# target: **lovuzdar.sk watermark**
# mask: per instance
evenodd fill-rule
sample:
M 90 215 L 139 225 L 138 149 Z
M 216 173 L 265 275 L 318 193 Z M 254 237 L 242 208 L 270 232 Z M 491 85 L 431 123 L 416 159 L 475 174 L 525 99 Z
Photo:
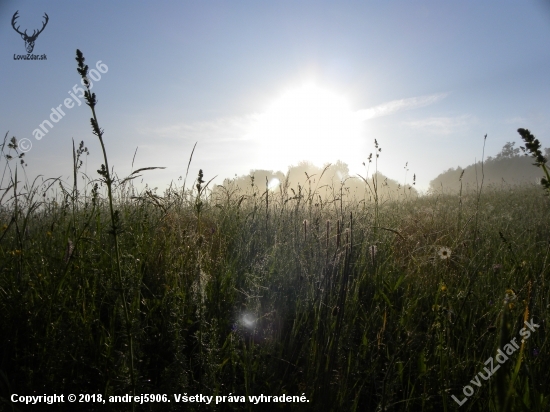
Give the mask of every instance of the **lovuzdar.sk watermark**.
M 14 54 L 13 57 L 14 60 L 47 60 L 47 55 L 45 54 L 37 55 L 33 54 L 21 55 Z
M 480 377 L 485 381 L 489 380 L 494 373 L 500 368 L 501 364 L 505 363 L 513 353 L 520 349 L 520 345 L 516 341 L 516 337 L 502 348 L 498 348 L 495 357 L 497 362 L 496 365 L 492 356 L 483 363 L 491 368 L 484 367 L 485 374 L 481 371 L 470 381 L 474 386 L 481 387 L 483 381 L 479 379 Z M 525 343 L 527 339 L 531 336 L 531 333 L 541 326 L 535 323 L 532 318 L 530 321 L 524 320 L 525 327 L 522 328 L 519 333 L 522 338 L 521 343 Z M 451 396 L 456 403 L 461 407 L 474 393 L 474 389 L 471 385 L 467 385 L 463 387 L 464 398 L 460 400 L 454 395 Z
M 13 56 L 14 60 L 47 60 L 47 54 L 42 54 L 38 55 L 32 53 L 34 49 L 36 40 L 40 34 L 45 28 L 49 20 L 49 16 L 44 12 L 44 18 L 45 20 L 42 24 L 42 28 L 38 30 L 35 29 L 31 35 L 29 35 L 26 28 L 24 32 L 20 30 L 20 26 L 16 26 L 16 21 L 18 17 L 18 10 L 13 15 L 11 23 L 13 28 L 21 37 L 25 43 L 25 48 L 28 54 L 14 54 Z

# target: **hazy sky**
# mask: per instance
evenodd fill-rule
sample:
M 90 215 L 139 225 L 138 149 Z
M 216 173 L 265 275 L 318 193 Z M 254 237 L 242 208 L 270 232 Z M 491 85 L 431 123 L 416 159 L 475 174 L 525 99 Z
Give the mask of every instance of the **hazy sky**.
M 90 109 L 84 104 L 61 108 L 66 115 L 49 120 L 53 108 L 63 105 L 73 87 L 81 82 L 76 70 L 75 51 L 81 48 L 91 69 L 100 61 L 109 68 L 92 87 L 98 98 L 97 112 L 111 162 L 120 176 L 130 174 L 133 155 L 138 146 L 134 168 L 166 165 L 166 170 L 148 172 L 145 182 L 161 187 L 185 173 L 191 149 L 198 142 L 190 172 L 191 180 L 202 167 L 206 181 L 218 174 L 218 181 L 257 169 L 285 170 L 303 159 L 320 165 L 340 159 L 348 164 L 352 172 L 361 173 L 376 138 L 382 148 L 378 169 L 402 183 L 405 179 L 404 163 L 408 162 L 407 184 L 415 172 L 421 189 L 448 167 L 465 166 L 481 158 L 484 134 L 488 134 L 485 155 L 495 155 L 507 141 L 520 141 L 517 128 L 529 128 L 547 148 L 550 144 L 550 6 L 542 0 L 456 1 L 149 1 L 120 2 L 106 1 L 0 1 L 0 133 L 28 139 L 33 146 L 27 154 L 28 172 L 53 177 L 71 175 L 71 138 L 84 141 L 91 153 L 86 169 L 93 178 L 101 162 L 99 143 L 89 127 Z M 14 56 L 26 54 L 25 43 L 10 23 L 16 10 L 20 13 L 15 25 L 29 34 L 42 27 L 44 12 L 50 19 L 36 40 L 33 54 L 47 56 L 47 60 L 14 60 Z M 53 126 L 39 141 L 32 132 L 48 119 Z

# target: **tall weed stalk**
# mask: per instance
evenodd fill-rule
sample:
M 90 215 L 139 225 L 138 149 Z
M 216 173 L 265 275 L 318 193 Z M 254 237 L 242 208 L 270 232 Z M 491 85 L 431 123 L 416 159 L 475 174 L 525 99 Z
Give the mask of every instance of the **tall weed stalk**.
M 121 267 L 121 253 L 119 243 L 119 237 L 121 221 L 119 211 L 114 209 L 113 192 L 113 181 L 108 161 L 106 149 L 103 138 L 103 130 L 99 126 L 95 109 L 97 102 L 95 93 L 90 92 L 88 76 L 88 65 L 84 65 L 85 59 L 81 51 L 77 49 L 76 53 L 77 55 L 76 60 L 78 64 L 77 70 L 82 78 L 82 82 L 86 88 L 84 95 L 87 104 L 90 108 L 92 112 L 92 117 L 90 121 L 93 133 L 99 140 L 103 154 L 104 162 L 98 172 L 102 178 L 107 187 L 109 207 L 111 222 L 111 228 L 110 232 L 113 237 L 115 252 L 116 273 L 121 300 L 123 305 L 127 339 L 128 339 L 130 364 L 130 373 L 132 393 L 135 397 L 136 385 L 136 375 L 134 365 L 134 342 L 132 330 L 132 321 L 129 306 L 126 295 L 126 290 Z M 132 398 L 132 410 L 135 410 L 134 398 Z

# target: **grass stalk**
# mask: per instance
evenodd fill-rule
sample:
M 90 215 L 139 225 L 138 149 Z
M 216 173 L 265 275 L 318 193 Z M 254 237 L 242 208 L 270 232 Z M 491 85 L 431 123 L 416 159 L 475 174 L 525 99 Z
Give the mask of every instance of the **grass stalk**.
M 86 88 L 84 95 L 87 104 L 90 108 L 92 112 L 91 124 L 94 135 L 98 136 L 102 151 L 104 163 L 98 171 L 107 186 L 108 194 L 109 209 L 111 221 L 111 233 L 114 241 L 115 255 L 116 273 L 120 291 L 120 296 L 123 305 L 129 349 L 131 386 L 132 390 L 132 395 L 135 396 L 136 390 L 136 375 L 134 365 L 134 343 L 132 329 L 132 323 L 125 291 L 125 287 L 121 267 L 121 258 L 119 242 L 120 218 L 119 212 L 114 210 L 113 191 L 113 182 L 110 171 L 106 149 L 103 139 L 103 131 L 99 126 L 95 109 L 96 101 L 95 93 L 91 93 L 90 88 L 90 83 L 87 77 L 88 73 L 88 66 L 84 64 L 85 59 L 81 51 L 77 49 L 76 54 L 76 58 L 78 65 L 77 71 L 81 75 L 83 84 Z M 135 405 L 134 398 L 132 398 L 132 410 L 135 411 Z

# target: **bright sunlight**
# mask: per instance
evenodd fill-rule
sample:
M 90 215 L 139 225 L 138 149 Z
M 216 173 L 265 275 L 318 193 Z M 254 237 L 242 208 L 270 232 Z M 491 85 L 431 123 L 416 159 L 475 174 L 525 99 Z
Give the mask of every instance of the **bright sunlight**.
M 341 159 L 349 164 L 360 163 L 364 157 L 365 139 L 364 129 L 361 119 L 355 115 L 345 97 L 320 87 L 313 82 L 309 82 L 298 88 L 289 90 L 280 95 L 269 107 L 265 113 L 259 115 L 247 137 L 260 144 L 256 161 L 264 169 L 285 170 L 290 165 L 295 165 L 303 160 L 307 160 L 318 166 Z

